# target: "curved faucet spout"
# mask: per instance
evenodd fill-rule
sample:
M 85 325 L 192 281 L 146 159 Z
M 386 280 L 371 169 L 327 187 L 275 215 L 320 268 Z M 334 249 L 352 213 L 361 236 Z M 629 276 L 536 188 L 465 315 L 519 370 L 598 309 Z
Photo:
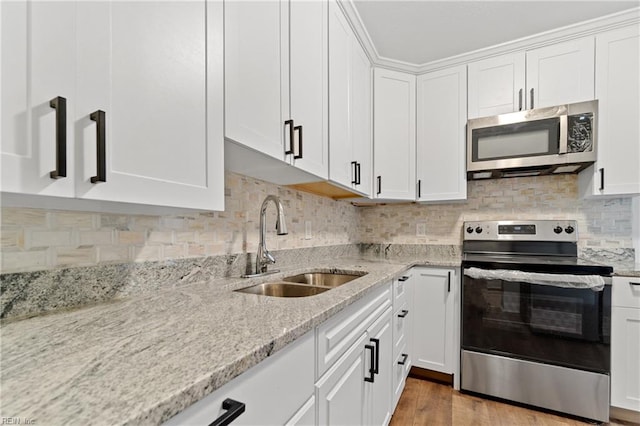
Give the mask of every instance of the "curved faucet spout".
M 273 195 L 268 195 L 263 202 L 260 211 L 260 239 L 257 253 L 256 266 L 256 274 L 266 273 L 268 264 L 275 263 L 275 259 L 267 249 L 265 240 L 266 232 L 266 212 L 269 201 L 273 201 L 276 207 L 277 211 L 276 230 L 278 235 L 286 235 L 287 231 L 283 205 L 282 204 L 279 198 Z

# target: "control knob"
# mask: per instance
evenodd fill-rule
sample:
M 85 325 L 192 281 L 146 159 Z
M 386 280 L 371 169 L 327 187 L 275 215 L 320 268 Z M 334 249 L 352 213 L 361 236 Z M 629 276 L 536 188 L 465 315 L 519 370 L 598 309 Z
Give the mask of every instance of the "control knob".
M 560 234 L 563 230 L 564 229 L 560 226 L 557 226 L 553 229 L 556 234 Z M 573 232 L 573 229 L 572 230 Z
M 575 229 L 571 226 L 570 225 L 565 228 L 565 232 L 568 234 L 572 234 L 573 233 Z
M 477 226 L 475 230 L 478 234 L 482 233 L 483 229 L 479 226 L 478 227 Z
M 473 233 L 473 228 L 470 226 L 466 228 L 466 232 L 470 234 Z

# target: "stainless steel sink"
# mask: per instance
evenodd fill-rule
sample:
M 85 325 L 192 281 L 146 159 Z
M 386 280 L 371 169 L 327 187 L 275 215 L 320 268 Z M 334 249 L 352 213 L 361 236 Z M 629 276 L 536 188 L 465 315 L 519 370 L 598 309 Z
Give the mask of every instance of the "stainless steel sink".
M 268 282 L 237 290 L 237 292 L 247 293 L 275 297 L 304 297 L 316 295 L 324 292 L 330 290 L 330 287 L 322 287 L 285 282 Z
M 312 273 L 307 273 L 283 278 L 283 281 L 296 283 L 300 283 L 315 286 L 334 288 L 356 279 L 364 275 L 365 274 L 344 274 L 336 273 L 314 272 Z
M 234 291 L 245 293 L 276 297 L 304 297 L 316 295 L 332 289 L 365 275 L 367 273 L 346 274 L 319 272 L 312 272 L 283 278 L 282 281 L 269 282 L 248 287 Z

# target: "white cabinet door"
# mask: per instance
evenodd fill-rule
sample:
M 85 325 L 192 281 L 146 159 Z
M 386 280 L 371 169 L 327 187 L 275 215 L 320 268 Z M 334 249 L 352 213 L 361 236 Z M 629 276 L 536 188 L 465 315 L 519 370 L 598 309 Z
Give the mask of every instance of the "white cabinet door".
M 221 2 L 81 2 L 77 5 L 78 21 L 78 64 L 76 124 L 78 153 L 76 196 L 82 198 L 214 210 L 223 208 L 223 144 L 222 101 L 223 95 L 222 40 L 223 14 Z M 104 111 L 105 155 L 101 159 L 98 153 L 100 122 L 92 119 L 98 111 Z M 104 182 L 92 183 L 92 177 L 102 178 L 98 172 L 101 166 L 105 168 Z
M 288 33 L 289 11 L 287 1 L 231 1 L 224 4 L 225 84 L 225 137 L 277 159 L 284 160 L 285 144 L 290 149 L 289 126 L 283 122 L 290 119 L 289 102 Z
M 369 363 L 368 359 L 371 349 L 366 349 L 365 345 L 369 345 L 367 335 L 363 333 L 346 352 L 331 368 L 317 384 L 318 425 L 365 425 L 364 418 L 365 397 L 365 373 L 369 378 L 368 366 L 366 374 L 365 367 Z
M 385 313 L 372 325 L 368 332 L 369 341 L 375 348 L 375 359 L 377 368 L 373 382 L 368 382 L 366 388 L 368 393 L 367 398 L 366 412 L 369 418 L 366 424 L 373 425 L 387 425 L 391 419 L 392 409 L 392 400 L 393 376 L 392 353 L 393 346 L 392 342 L 391 307 L 389 307 Z
M 357 166 L 355 183 L 351 187 L 368 198 L 371 194 L 372 162 L 372 112 L 371 108 L 372 92 L 372 70 L 370 61 L 362 47 L 356 39 L 352 37 L 351 61 L 350 108 L 351 139 L 353 144 L 353 152 L 352 157 Z
M 455 329 L 454 320 L 455 272 L 451 270 L 424 268 L 414 268 L 413 299 L 414 307 L 412 311 L 413 319 L 412 357 L 414 366 L 444 373 L 450 374 L 454 373 L 455 360 L 454 341 Z
M 612 288 L 611 353 L 611 405 L 617 407 L 640 412 L 640 278 L 614 277 Z
M 468 119 L 502 114 L 525 109 L 525 52 L 516 52 L 471 63 L 468 66 Z
M 329 129 L 330 154 L 329 176 L 332 181 L 347 187 L 351 187 L 355 181 L 355 168 L 351 165 L 353 153 L 353 142 L 351 138 L 351 128 L 352 124 L 350 104 L 351 88 L 351 49 L 353 36 L 352 31 L 341 10 L 335 2 L 331 1 L 329 5 L 329 112 L 330 116 Z
M 416 193 L 415 167 L 416 159 L 416 131 L 415 127 L 416 113 L 416 76 L 408 74 L 384 69 L 376 68 L 374 74 L 374 187 L 375 198 L 403 200 L 414 200 Z
M 536 108 L 585 101 L 594 99 L 594 37 L 586 37 L 576 40 L 555 44 L 526 52 L 526 62 L 527 108 Z
M 584 187 L 585 195 L 617 195 L 640 194 L 640 128 L 637 123 L 640 112 L 640 34 L 637 26 L 631 26 L 596 35 L 596 96 L 599 102 L 598 129 L 598 159 L 594 167 L 586 170 L 581 174 L 581 183 Z
M 316 0 L 312 1 L 290 1 L 290 91 L 291 115 L 296 127 L 300 126 L 296 132 L 294 144 L 294 153 L 291 157 L 294 165 L 298 168 L 314 174 L 320 178 L 326 179 L 328 175 L 328 69 L 327 0 Z
M 466 140 L 467 80 L 465 65 L 417 76 L 417 152 L 416 165 L 418 201 L 442 201 L 466 199 Z
M 617 407 L 640 412 L 640 308 L 612 307 L 611 355 L 611 405 Z
M 49 195 L 74 197 L 74 108 L 76 100 L 75 77 L 76 70 L 75 63 L 75 4 L 71 2 L 1 2 L 0 6 L 1 80 L 0 130 L 1 172 L 0 191 L 7 192 Z M 66 154 L 62 151 L 60 159 L 66 159 L 66 177 L 52 178 L 50 174 L 53 170 L 63 171 L 57 167 L 57 140 L 61 143 L 66 139 Z M 62 100 L 55 110 L 49 102 L 58 96 L 66 99 L 66 120 L 62 122 L 65 111 Z M 60 119 L 61 126 L 58 140 L 56 118 Z

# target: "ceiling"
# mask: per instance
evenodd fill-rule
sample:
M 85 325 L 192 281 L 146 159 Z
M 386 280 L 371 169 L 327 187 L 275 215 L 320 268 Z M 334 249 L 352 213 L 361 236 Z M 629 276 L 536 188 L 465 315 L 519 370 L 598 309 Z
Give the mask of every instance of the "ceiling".
M 576 23 L 640 6 L 640 0 L 632 1 L 476 1 L 388 0 L 354 0 L 355 7 L 380 57 L 419 65 L 488 47 Z

